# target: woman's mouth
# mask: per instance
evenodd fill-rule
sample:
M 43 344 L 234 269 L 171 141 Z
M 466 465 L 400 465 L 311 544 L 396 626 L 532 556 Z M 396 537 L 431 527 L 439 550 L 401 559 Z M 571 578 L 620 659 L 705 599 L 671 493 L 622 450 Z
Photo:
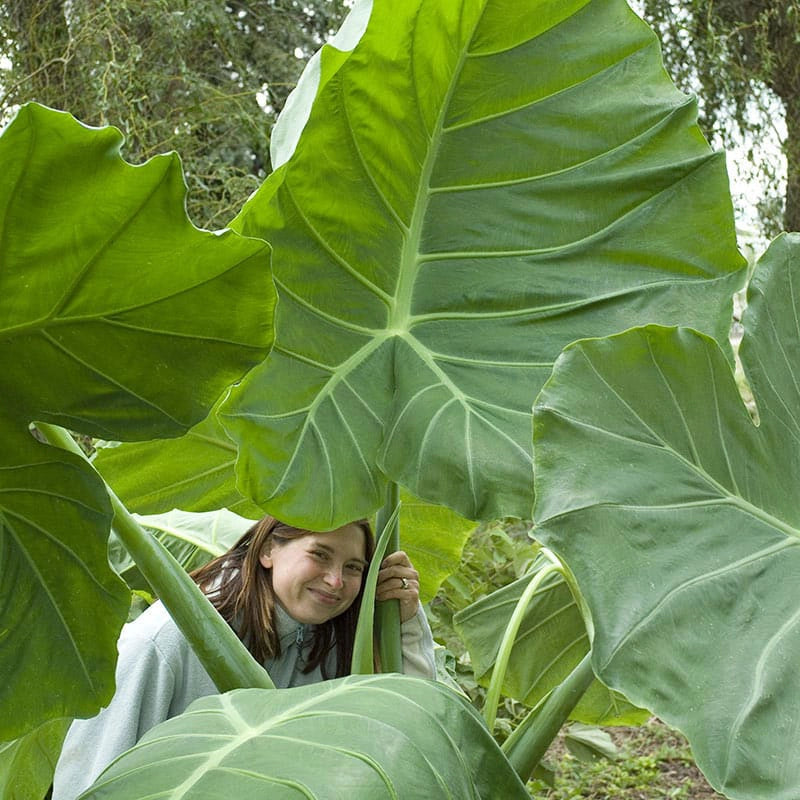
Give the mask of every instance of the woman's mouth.
M 334 595 L 319 589 L 311 588 L 309 590 L 316 599 L 323 604 L 331 606 L 336 605 L 342 600 L 338 595 Z

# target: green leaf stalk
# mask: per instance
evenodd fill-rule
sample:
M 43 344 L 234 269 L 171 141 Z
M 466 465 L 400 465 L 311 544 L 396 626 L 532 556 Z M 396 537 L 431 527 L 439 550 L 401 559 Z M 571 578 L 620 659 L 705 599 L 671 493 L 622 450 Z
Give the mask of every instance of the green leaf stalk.
M 190 644 L 220 692 L 238 688 L 276 688 L 265 669 L 256 662 L 235 633 L 216 611 L 204 594 L 161 543 L 142 528 L 110 488 L 106 486 L 114 511 L 113 528 L 146 579 L 151 585 Z M 37 428 L 51 444 L 87 458 L 64 428 L 39 422 Z

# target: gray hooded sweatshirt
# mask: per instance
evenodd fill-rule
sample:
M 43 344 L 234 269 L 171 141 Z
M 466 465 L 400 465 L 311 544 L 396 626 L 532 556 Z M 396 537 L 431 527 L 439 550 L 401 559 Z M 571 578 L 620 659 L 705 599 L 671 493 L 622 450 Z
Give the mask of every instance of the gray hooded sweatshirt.
M 180 714 L 197 698 L 219 693 L 185 638 L 160 602 L 156 602 L 133 622 L 124 626 L 118 643 L 119 657 L 116 670 L 116 691 L 109 705 L 93 718 L 76 720 L 70 726 L 55 772 L 52 800 L 75 800 L 117 756 L 129 749 L 151 728 L 162 721 Z M 265 666 L 276 687 L 283 688 L 311 684 L 323 680 L 320 667 L 304 675 L 302 671 L 313 636 L 313 626 L 298 623 L 276 604 L 276 620 L 281 652 L 280 658 L 268 660 Z M 421 607 L 416 616 L 401 625 L 404 674 L 431 679 L 436 678 L 431 630 Z M 331 651 L 326 661 L 327 675 L 335 675 L 335 651 Z

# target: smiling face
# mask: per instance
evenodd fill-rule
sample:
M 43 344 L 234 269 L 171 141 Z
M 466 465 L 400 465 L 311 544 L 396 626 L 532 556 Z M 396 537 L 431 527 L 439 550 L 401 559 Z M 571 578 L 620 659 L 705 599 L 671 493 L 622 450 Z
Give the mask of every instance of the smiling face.
M 272 570 L 272 587 L 276 599 L 288 614 L 299 623 L 320 624 L 342 613 L 352 604 L 359 592 L 367 565 L 365 533 L 357 524 L 348 524 L 334 531 L 322 533 L 310 532 L 306 535 L 282 541 L 272 539 L 270 549 L 262 552 L 259 559 L 262 566 Z

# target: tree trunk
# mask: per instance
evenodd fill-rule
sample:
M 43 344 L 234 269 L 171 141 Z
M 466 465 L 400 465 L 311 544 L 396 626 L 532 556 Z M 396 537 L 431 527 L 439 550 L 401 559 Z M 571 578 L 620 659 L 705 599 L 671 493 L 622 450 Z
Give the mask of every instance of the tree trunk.
M 784 100 L 784 106 L 786 110 L 787 137 L 784 143 L 784 150 L 787 160 L 787 176 L 786 197 L 784 215 L 784 230 L 789 231 L 800 231 L 800 105 L 795 98 Z

